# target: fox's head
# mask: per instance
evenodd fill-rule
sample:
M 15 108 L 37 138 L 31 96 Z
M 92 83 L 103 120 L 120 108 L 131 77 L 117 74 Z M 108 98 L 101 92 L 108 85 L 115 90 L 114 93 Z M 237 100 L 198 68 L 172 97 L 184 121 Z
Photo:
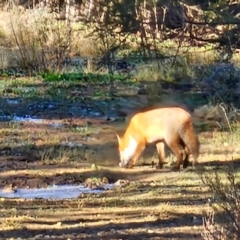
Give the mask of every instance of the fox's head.
M 127 166 L 129 162 L 135 153 L 136 152 L 137 144 L 136 140 L 130 135 L 128 137 L 124 135 L 125 136 L 121 137 L 117 134 L 116 134 L 118 141 L 118 146 L 120 159 L 119 166 L 123 168 Z

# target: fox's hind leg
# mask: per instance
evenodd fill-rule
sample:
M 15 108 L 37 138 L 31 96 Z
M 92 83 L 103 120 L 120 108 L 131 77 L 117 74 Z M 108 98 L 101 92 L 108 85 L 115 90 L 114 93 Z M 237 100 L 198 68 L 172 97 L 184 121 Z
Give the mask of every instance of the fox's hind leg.
M 172 169 L 174 171 L 179 171 L 180 169 L 180 167 L 183 162 L 183 156 L 181 148 L 179 144 L 179 139 L 176 139 L 172 138 L 174 139 L 168 138 L 170 139 L 165 139 L 166 142 L 169 147 L 173 152 L 176 156 L 177 157 L 177 161 L 175 165 Z
M 184 169 L 188 167 L 190 165 L 189 156 L 189 151 L 186 146 L 184 150 L 185 152 L 185 158 L 183 160 L 183 167 Z
M 165 157 L 165 153 L 164 142 L 158 142 L 156 145 L 158 156 L 159 162 L 157 166 L 156 167 L 157 169 L 161 169 L 163 168 L 163 164 Z
M 181 145 L 185 154 L 185 158 L 183 160 L 183 167 L 184 169 L 188 167 L 190 163 L 189 160 L 189 151 L 187 147 L 181 138 L 180 142 L 180 146 Z

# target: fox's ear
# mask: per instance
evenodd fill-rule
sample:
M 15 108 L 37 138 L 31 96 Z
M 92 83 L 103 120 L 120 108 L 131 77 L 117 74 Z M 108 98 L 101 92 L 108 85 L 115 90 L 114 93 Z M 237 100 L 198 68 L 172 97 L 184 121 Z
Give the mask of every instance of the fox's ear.
M 118 143 L 122 142 L 121 141 L 121 140 L 120 136 L 116 133 L 117 139 L 118 139 Z

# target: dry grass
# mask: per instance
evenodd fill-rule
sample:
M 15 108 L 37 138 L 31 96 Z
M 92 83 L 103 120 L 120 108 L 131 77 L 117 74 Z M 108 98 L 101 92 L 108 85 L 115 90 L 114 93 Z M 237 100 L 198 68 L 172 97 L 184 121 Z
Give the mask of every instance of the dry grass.
M 84 29 L 81 25 L 76 27 L 74 23 L 62 22 L 55 20 L 54 16 L 40 9 L 28 10 L 23 13 L 18 9 L 14 9 L 7 13 L 5 12 L 1 12 L 0 23 L 0 29 L 2 33 L 0 36 L 1 40 L 0 46 L 2 47 L 0 50 L 0 56 L 2 59 L 2 66 L 3 68 L 16 66 L 37 68 L 38 66 L 42 70 L 52 70 L 57 68 L 55 67 L 60 67 L 61 62 L 72 55 L 99 55 L 98 45 L 94 39 L 88 38 L 86 40 L 86 35 L 89 33 L 87 29 Z
M 65 238 L 73 236 L 83 239 L 89 237 L 96 240 L 101 232 L 108 239 L 124 236 L 130 238 L 141 234 L 144 240 L 152 236 L 163 237 L 173 236 L 176 238 L 183 236 L 190 237 L 198 234 L 201 230 L 201 211 L 204 207 L 205 198 L 209 194 L 201 189 L 202 195 L 201 194 L 202 202 L 199 203 L 199 196 L 190 192 L 201 190 L 197 187 L 186 186 L 188 187 L 175 186 L 180 188 L 174 198 L 171 192 L 177 189 L 172 190 L 171 182 L 163 184 L 157 183 L 151 185 L 139 183 L 126 188 L 108 192 L 99 196 L 90 196 L 82 197 L 76 200 L 54 202 L 36 201 L 28 201 L 22 202 L 5 200 L 0 203 L 6 209 L 3 211 L 5 218 L 1 227 L 2 232 L 8 232 L 8 236 L 12 236 L 9 230 L 13 229 L 16 231 L 25 227 L 32 232 L 31 237 L 41 234 L 41 230 L 48 232 L 53 231 L 51 235 L 57 237 L 60 233 L 64 233 Z M 14 205 L 16 211 L 11 210 Z M 184 192 L 188 190 L 190 194 Z M 163 192 L 161 188 L 165 188 Z M 7 210 L 11 205 L 11 209 Z
M 191 172 L 177 174 L 163 173 L 153 174 L 151 169 L 137 167 L 129 171 L 120 170 L 116 167 L 107 167 L 115 162 L 116 151 L 110 148 L 109 139 L 114 143 L 114 132 L 108 124 L 102 125 L 105 130 L 109 127 L 108 135 L 104 130 L 94 134 L 94 130 L 99 124 L 95 123 L 91 126 L 92 130 L 88 133 L 93 137 L 100 138 L 95 142 L 100 143 L 101 153 L 94 145 L 94 139 L 89 151 L 97 153 L 97 155 L 88 154 L 87 163 L 97 162 L 102 168 L 99 173 L 117 177 L 131 179 L 130 185 L 103 193 L 99 195 L 83 195 L 77 199 L 60 201 L 0 199 L 1 213 L 3 218 L 0 225 L 0 229 L 6 238 L 14 238 L 21 237 L 25 239 L 40 238 L 47 236 L 55 238 L 61 235 L 65 238 L 96 239 L 136 238 L 141 235 L 142 239 L 195 238 L 200 239 L 202 230 L 202 216 L 208 209 L 208 203 L 212 196 L 209 188 L 204 186 L 198 174 Z M 56 176 L 60 175 L 63 179 L 75 175 L 75 181 L 82 180 L 93 173 L 87 164 L 85 170 L 81 165 L 81 160 L 71 161 L 72 152 L 67 149 L 68 160 L 64 161 L 47 160 L 43 162 L 40 157 L 33 162 L 28 160 L 23 169 L 19 167 L 24 161 L 13 160 L 2 161 L 3 167 L 5 162 L 5 169 L 1 174 L 2 179 L 19 179 L 29 178 L 40 180 L 46 178 L 56 180 Z M 13 142 L 18 139 L 31 145 L 36 144 L 37 139 L 41 139 L 35 147 L 39 148 L 60 143 L 62 138 L 81 139 L 81 135 L 73 132 L 67 127 L 60 132 L 44 124 L 41 128 L 35 124 L 14 125 L 7 125 L 1 129 L 1 143 L 8 138 L 8 142 Z M 239 137 L 235 134 L 213 132 L 200 134 L 200 139 L 203 144 L 199 161 L 203 163 L 216 164 L 215 161 L 228 163 L 233 159 L 240 159 L 240 149 L 238 145 Z M 6 168 L 8 161 L 15 162 L 16 170 Z M 149 158 L 144 159 L 145 162 L 152 161 L 154 152 Z M 217 211 L 217 219 L 221 218 L 221 211 Z M 208 166 L 210 172 L 213 166 Z M 13 152 L 15 144 L 11 146 Z
M 60 22 L 55 20 L 54 16 L 40 9 L 28 10 L 22 12 L 18 9 L 14 9 L 9 12 L 1 11 L 0 18 L 0 56 L 1 68 L 13 67 L 18 66 L 25 67 L 29 67 L 35 71 L 40 70 L 48 70 L 55 71 L 60 67 L 60 63 L 73 56 L 90 57 L 97 57 L 104 54 L 113 47 L 119 44 L 117 37 L 113 37 L 107 32 L 100 33 L 88 36 L 94 29 L 81 23 L 76 23 Z M 181 57 L 174 58 L 174 63 L 177 69 L 169 71 L 164 71 L 167 79 L 173 79 L 178 72 L 182 77 L 190 76 L 194 73 L 188 66 L 194 63 L 203 65 L 214 62 L 221 57 L 215 51 L 211 46 L 207 47 L 210 49 L 189 47 L 182 46 L 179 50 L 176 42 L 167 41 L 158 43 L 158 50 L 163 54 L 169 55 L 170 52 L 174 56 L 178 50 Z M 127 40 L 128 48 L 118 51 L 128 54 L 129 50 L 135 49 L 139 49 L 138 37 L 134 35 L 128 35 Z M 160 76 L 153 71 L 150 74 L 153 79 L 158 79 Z M 143 69 L 137 76 L 137 78 L 145 74 Z M 140 60 L 139 57 L 135 56 L 136 60 Z M 166 64 L 161 67 L 166 69 Z M 163 72 L 161 68 L 159 72 Z
M 116 167 L 118 160 L 117 147 L 115 135 L 116 128 L 105 121 L 94 121 L 88 125 L 85 120 L 81 119 L 74 120 L 70 119 L 58 120 L 45 120 L 42 124 L 20 123 L 1 124 L 0 131 L 0 144 L 2 149 L 0 159 L 1 174 L 0 185 L 7 186 L 14 183 L 19 187 L 44 187 L 49 184 L 66 183 L 82 183 L 86 178 L 96 176 L 100 177 L 107 176 L 112 182 L 121 179 L 130 179 L 130 185 L 103 193 L 99 195 L 80 195 L 78 199 L 58 201 L 48 200 L 38 200 L 0 199 L 1 214 L 0 219 L 0 231 L 4 239 L 60 238 L 69 239 L 140 239 L 174 239 L 200 239 L 203 230 L 202 217 L 207 210 L 209 201 L 213 196 L 210 188 L 203 184 L 199 175 L 195 172 L 189 172 L 173 173 L 154 170 L 148 167 L 136 167 L 128 171 Z M 44 68 L 51 68 L 51 61 L 61 60 L 67 56 L 76 54 L 87 55 L 97 55 L 102 52 L 103 43 L 85 37 L 89 32 L 84 26 L 59 24 L 52 17 L 39 12 L 27 12 L 23 14 L 16 12 L 0 14 L 0 40 L 5 49 L 0 49 L 0 68 L 30 64 L 39 64 Z M 208 132 L 199 134 L 202 145 L 199 161 L 211 176 L 215 176 L 213 169 L 222 172 L 222 166 L 229 165 L 234 161 L 237 166 L 240 158 L 239 135 L 237 131 L 232 133 Z M 164 64 L 158 66 L 153 64 L 151 68 L 140 69 L 134 77 L 138 80 L 144 80 L 148 78 L 157 81 L 162 78 L 171 81 L 177 78 L 196 78 L 200 76 L 192 67 L 192 57 L 185 56 L 176 58 L 176 68 L 167 69 Z M 42 87 L 36 87 L 25 93 L 21 88 L 24 84 L 20 81 L 9 81 L 4 89 L 14 89 L 8 96 L 24 95 L 26 99 L 46 95 L 51 91 L 55 91 L 57 97 L 64 99 L 73 93 L 66 83 L 60 92 L 56 93 L 57 83 L 52 84 L 50 88 Z M 150 148 L 138 162 L 150 163 L 157 160 L 155 153 Z M 216 57 L 208 53 L 201 59 L 195 57 L 196 62 L 216 61 Z M 221 218 L 223 211 L 218 209 L 215 214 L 217 222 Z M 158 92 L 156 85 L 149 92 L 156 96 Z M 90 167 L 93 162 L 101 169 L 93 171 Z M 53 127 L 52 123 L 61 124 L 59 128 Z M 2 106 L 1 111 L 12 111 Z M 41 85 L 41 81 L 34 80 L 35 84 Z M 209 69 L 199 70 L 201 74 Z M 28 105 L 27 99 L 23 109 Z M 69 145 L 76 142 L 80 145 Z M 172 160 L 170 155 L 167 161 Z M 61 113 L 67 110 L 63 108 Z

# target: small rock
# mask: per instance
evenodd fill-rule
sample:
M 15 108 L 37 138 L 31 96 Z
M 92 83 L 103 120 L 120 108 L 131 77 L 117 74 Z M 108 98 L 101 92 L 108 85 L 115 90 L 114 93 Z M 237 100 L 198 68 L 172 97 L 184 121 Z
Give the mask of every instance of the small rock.
M 48 238 L 47 239 L 51 237 L 49 235 L 45 235 L 44 238 Z
M 230 145 L 228 143 L 224 142 L 224 147 L 228 147 Z
M 98 166 L 96 164 L 92 164 L 91 167 L 92 170 L 98 170 Z
M 61 222 L 57 222 L 56 225 L 58 227 L 59 227 L 63 224 Z
M 42 239 L 43 237 L 43 235 L 41 234 L 37 235 L 33 238 L 38 238 Z
M 148 93 L 146 89 L 139 89 L 138 94 L 141 95 L 147 95 Z
M 154 187 L 158 184 L 154 181 L 153 181 L 149 183 L 149 186 Z
M 153 234 L 151 233 L 154 233 L 154 231 L 149 229 L 148 228 L 147 233 Z
M 104 236 L 104 232 L 102 231 L 100 232 L 98 232 L 97 235 L 100 236 Z
M 3 190 L 3 192 L 8 193 L 16 193 L 17 192 L 17 188 L 15 185 L 14 187 L 12 183 L 7 185 L 6 185 Z
M 78 197 L 79 198 L 85 198 L 86 196 L 86 194 L 85 193 L 81 193 Z
M 111 229 L 110 232 L 114 234 L 116 233 L 116 230 L 115 229 Z
M 125 186 L 129 185 L 130 181 L 129 183 L 129 180 L 123 180 L 119 179 L 116 183 L 115 181 L 115 185 L 118 186 Z
M 106 184 L 110 183 L 109 182 L 108 178 L 104 177 L 102 179 L 102 183 Z

